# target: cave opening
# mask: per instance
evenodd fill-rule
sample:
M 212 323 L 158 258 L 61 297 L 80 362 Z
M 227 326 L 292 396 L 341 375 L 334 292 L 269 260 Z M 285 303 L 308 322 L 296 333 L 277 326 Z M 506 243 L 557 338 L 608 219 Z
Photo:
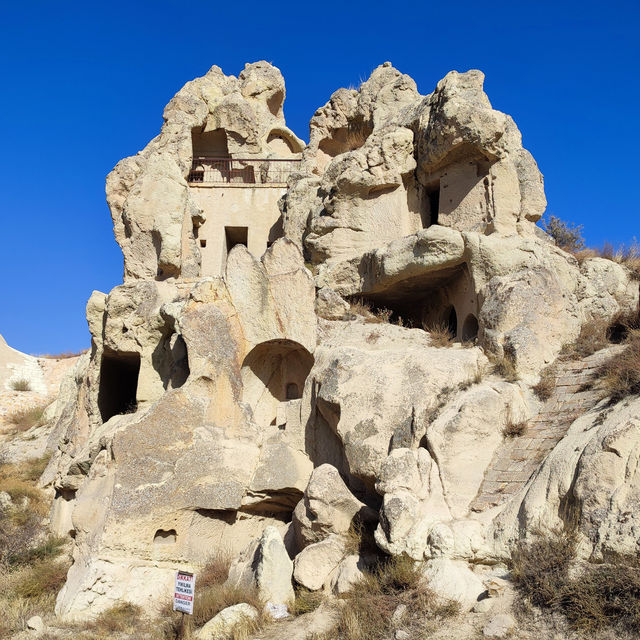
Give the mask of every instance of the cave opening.
M 100 369 L 100 379 L 98 397 L 98 405 L 103 423 L 115 415 L 133 413 L 137 410 L 137 389 L 140 366 L 140 357 L 139 353 L 119 352 L 105 349 L 102 358 Z

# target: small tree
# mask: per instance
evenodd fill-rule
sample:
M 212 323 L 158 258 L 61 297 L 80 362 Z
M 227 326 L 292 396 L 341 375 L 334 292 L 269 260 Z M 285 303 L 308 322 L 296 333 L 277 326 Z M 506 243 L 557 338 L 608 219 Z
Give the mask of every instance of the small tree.
M 543 221 L 543 228 L 555 241 L 558 246 L 567 251 L 579 251 L 585 247 L 585 241 L 582 235 L 583 225 L 577 225 L 561 220 L 558 216 L 550 215 L 549 219 Z

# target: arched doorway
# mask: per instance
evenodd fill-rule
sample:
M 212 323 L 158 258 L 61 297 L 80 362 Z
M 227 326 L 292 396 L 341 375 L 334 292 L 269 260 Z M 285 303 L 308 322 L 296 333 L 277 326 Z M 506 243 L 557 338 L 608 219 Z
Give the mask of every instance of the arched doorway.
M 457 336 L 457 314 L 454 306 L 452 305 L 446 309 L 443 316 L 445 326 L 446 326 L 451 336 L 455 339 Z
M 478 325 L 478 320 L 474 314 L 470 313 L 466 318 L 463 325 L 461 338 L 463 342 L 469 342 L 473 341 L 477 338 L 479 326 Z

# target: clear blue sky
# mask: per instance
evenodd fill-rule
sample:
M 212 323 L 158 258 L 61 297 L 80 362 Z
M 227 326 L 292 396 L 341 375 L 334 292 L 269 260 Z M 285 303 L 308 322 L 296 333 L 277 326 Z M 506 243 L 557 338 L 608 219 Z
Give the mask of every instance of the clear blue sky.
M 309 118 L 338 87 L 356 85 L 386 59 L 414 78 L 424 95 L 450 70 L 482 69 L 486 75 L 485 88 L 495 108 L 513 115 L 544 175 L 550 212 L 583 225 L 588 242 L 596 245 L 608 240 L 618 244 L 640 235 L 638 196 L 640 12 L 637 1 L 581 2 L 460 1 L 420 2 L 306 2 L 198 2 L 135 2 L 34 1 L 3 3 L 0 25 L 1 115 L 0 204 L 3 276 L 0 281 L 0 331 L 11 345 L 30 354 L 83 349 L 90 344 L 84 316 L 85 303 L 94 288 L 106 292 L 122 281 L 122 261 L 104 196 L 104 178 L 120 158 L 134 154 L 159 132 L 163 107 L 183 84 L 217 64 L 228 74 L 238 75 L 245 62 L 266 59 L 281 68 L 288 86 L 285 113 L 289 126 L 307 140 Z

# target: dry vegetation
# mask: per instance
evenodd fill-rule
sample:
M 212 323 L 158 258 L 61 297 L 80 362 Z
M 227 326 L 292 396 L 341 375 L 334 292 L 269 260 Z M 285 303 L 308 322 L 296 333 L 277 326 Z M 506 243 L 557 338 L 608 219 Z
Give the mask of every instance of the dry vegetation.
M 582 235 L 583 226 L 564 221 L 552 215 L 542 223 L 543 228 L 555 241 L 558 247 L 572 254 L 581 263 L 590 258 L 600 257 L 613 261 L 626 267 L 635 279 L 640 280 L 640 245 L 634 237 L 629 245 L 621 245 L 616 248 L 610 243 L 606 243 L 600 248 L 586 248 L 584 239 Z
M 62 555 L 64 540 L 47 536 L 42 524 L 43 518 L 48 515 L 49 505 L 44 494 L 35 485 L 47 462 L 46 458 L 16 464 L 0 464 L 0 490 L 8 494 L 12 501 L 0 510 L 0 582 L 3 587 L 0 593 L 0 604 L 3 614 L 0 618 L 0 637 L 5 637 L 12 633 L 23 630 L 27 619 L 35 614 L 42 615 L 52 612 L 57 593 L 64 583 L 68 566 L 67 560 Z
M 25 432 L 33 427 L 42 425 L 44 412 L 49 403 L 43 402 L 24 409 L 20 409 L 7 414 L 4 419 L 13 426 L 12 433 Z
M 10 387 L 12 390 L 22 392 L 31 391 L 31 384 L 29 380 L 22 378 L 10 381 Z
M 372 131 L 372 126 L 368 123 L 361 120 L 359 121 L 349 123 L 345 136 L 345 143 L 349 151 L 355 150 L 361 148 L 365 143 Z
M 322 640 L 379 640 L 392 637 L 394 629 L 401 629 L 410 633 L 414 637 L 422 637 L 440 625 L 443 619 L 456 615 L 459 611 L 459 604 L 439 599 L 426 585 L 421 576 L 419 567 L 408 556 L 400 556 L 386 560 L 371 571 L 365 573 L 364 578 L 354 586 L 352 590 L 342 596 L 344 602 L 336 629 L 332 633 L 321 636 Z M 402 603 L 408 608 L 400 620 L 393 620 L 393 614 Z
M 534 392 L 540 400 L 546 401 L 552 396 L 556 386 L 557 372 L 556 366 L 552 365 L 545 368 L 541 373 L 539 382 L 532 387 Z
M 260 601 L 257 590 L 225 585 L 229 572 L 231 558 L 229 554 L 222 552 L 217 552 L 197 576 L 197 587 L 195 596 L 193 616 L 185 616 L 186 621 L 184 633 L 191 636 L 194 629 L 203 625 L 225 608 L 238 604 L 245 603 L 255 607 L 259 612 L 263 611 L 264 603 Z M 178 637 L 183 615 L 171 610 L 171 604 L 168 604 L 163 612 L 164 622 L 163 626 L 165 638 L 170 639 Z M 234 628 L 232 640 L 242 640 L 252 631 L 256 631 L 265 621 L 260 618 L 256 621 L 249 621 Z
M 55 354 L 41 354 L 35 357 L 50 359 L 57 359 L 55 360 L 63 359 L 67 359 L 79 357 L 86 353 L 87 353 L 88 349 L 75 352 L 67 351 L 69 352 L 63 352 Z
M 539 381 L 532 389 L 542 401 L 550 398 L 555 388 L 557 375 L 557 362 L 581 360 L 612 344 L 621 344 L 626 346 L 620 353 L 614 355 L 600 368 L 599 377 L 604 391 L 615 402 L 627 396 L 640 393 L 640 376 L 638 372 L 640 365 L 640 313 L 620 313 L 609 321 L 594 319 L 582 325 L 580 333 L 575 341 L 563 347 L 556 362 L 543 370 Z
M 632 329 L 625 340 L 625 346 L 623 350 L 612 357 L 603 364 L 599 371 L 602 386 L 605 393 L 613 402 L 619 401 L 631 395 L 640 394 L 640 330 Z
M 436 347 L 448 347 L 452 345 L 456 337 L 451 332 L 446 323 L 435 323 L 433 324 L 427 324 L 423 325 L 423 329 L 430 334 L 431 344 Z
M 526 433 L 528 424 L 527 421 L 518 421 L 508 420 L 502 432 L 505 437 L 513 438 L 522 436 Z
M 392 311 L 385 309 L 375 309 L 368 303 L 360 299 L 350 301 L 350 312 L 354 315 L 363 317 L 366 323 L 390 323 Z
M 516 382 L 520 379 L 512 356 L 505 352 L 502 356 L 493 360 L 493 372 L 502 377 L 509 382 Z
M 518 544 L 512 555 L 512 576 L 524 603 L 562 614 L 573 628 L 585 633 L 590 637 L 592 633 L 609 628 L 621 632 L 634 632 L 640 629 L 640 565 L 637 557 L 621 558 L 607 564 L 587 564 L 580 568 L 576 567 L 576 535 L 570 530 L 541 533 L 532 542 Z

